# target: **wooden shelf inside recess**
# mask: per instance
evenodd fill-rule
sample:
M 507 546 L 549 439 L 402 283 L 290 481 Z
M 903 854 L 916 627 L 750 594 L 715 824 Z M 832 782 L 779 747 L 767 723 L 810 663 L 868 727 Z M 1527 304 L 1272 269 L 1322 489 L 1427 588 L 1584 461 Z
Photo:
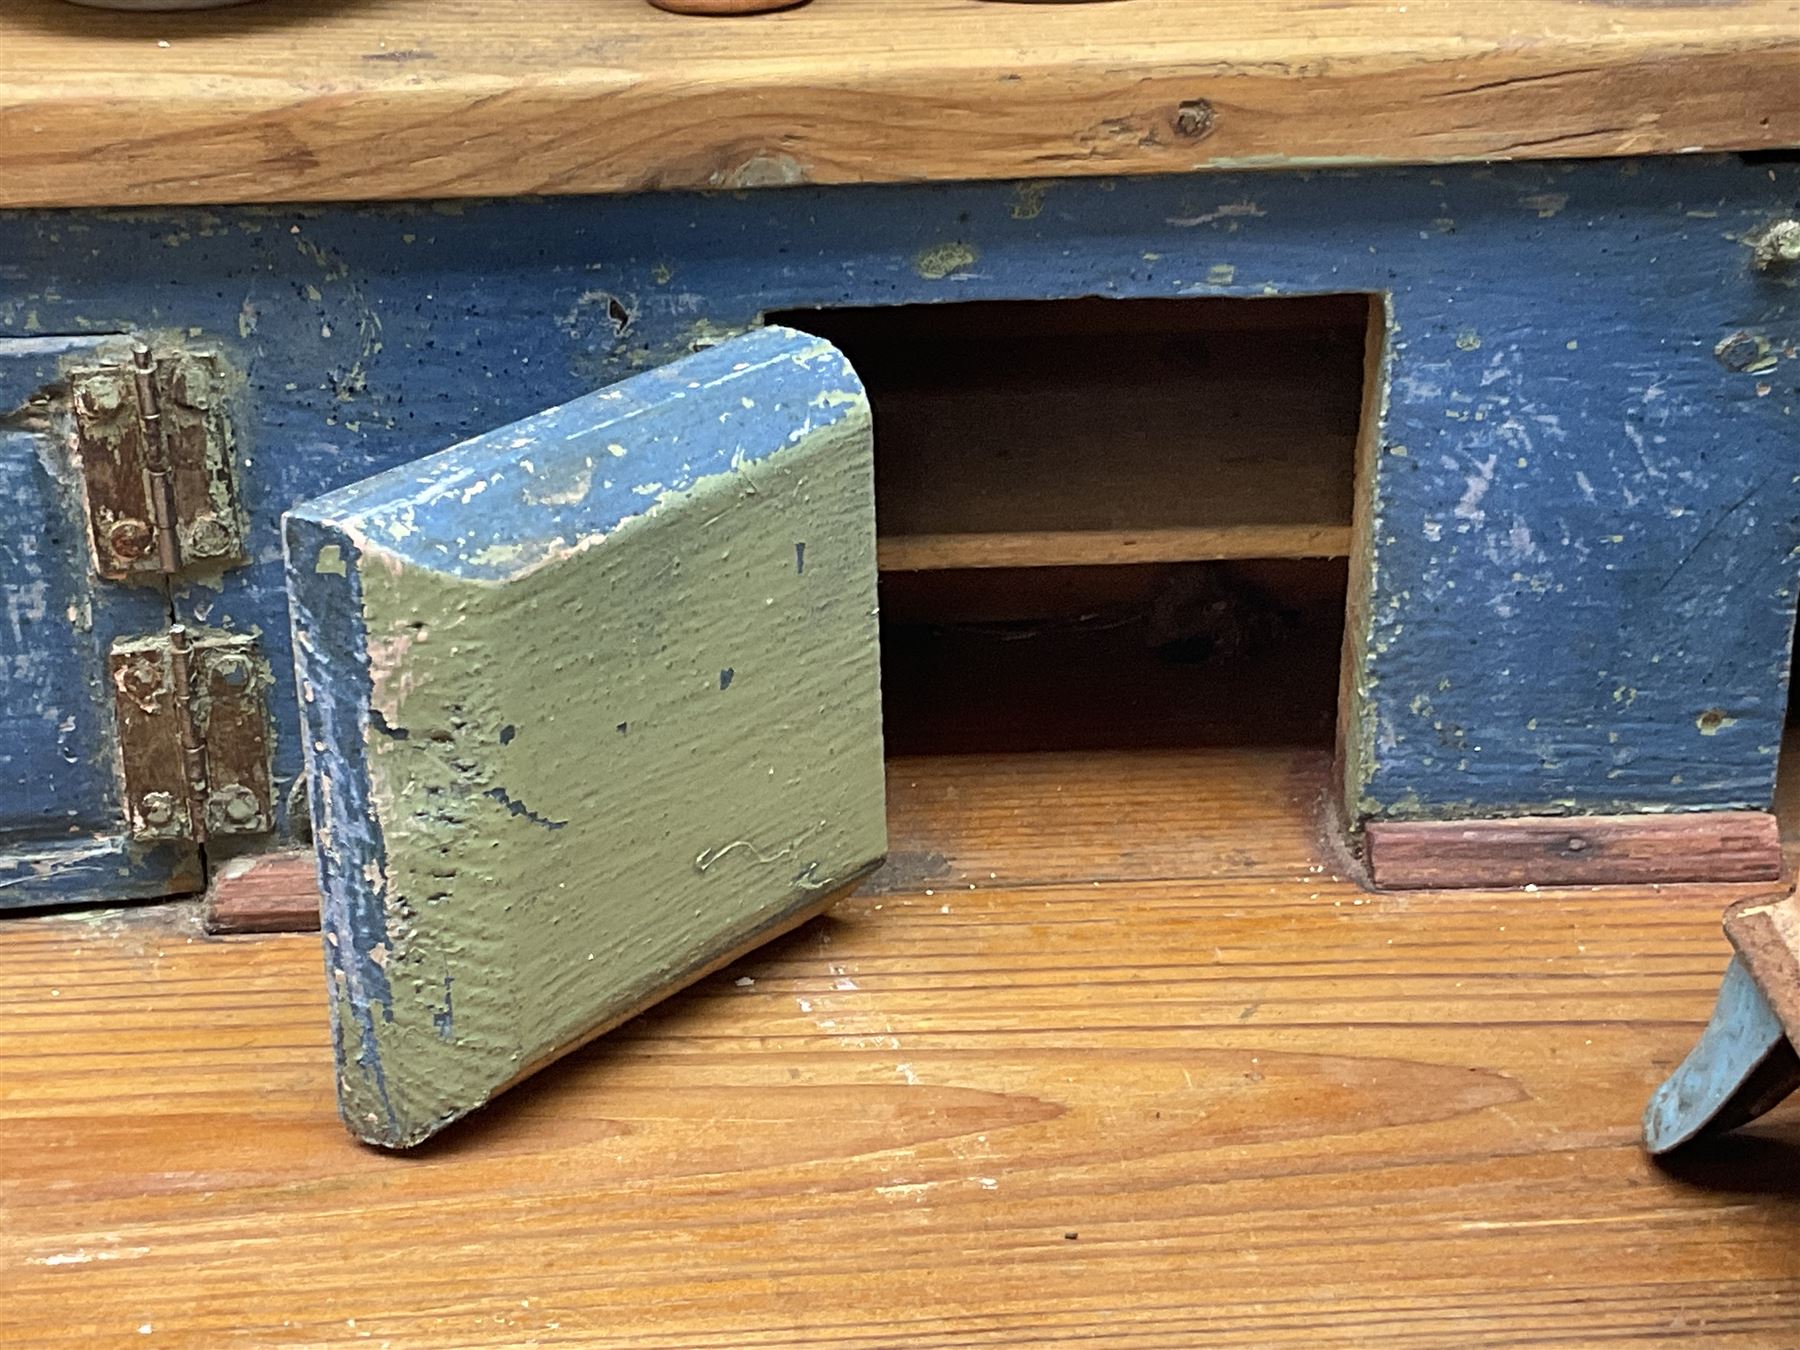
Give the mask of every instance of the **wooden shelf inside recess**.
M 1367 302 L 1360 296 L 1295 300 L 1101 300 L 959 304 L 769 316 L 819 332 L 842 346 L 869 387 L 874 408 L 880 567 L 885 571 L 1070 566 L 1244 559 L 1343 557 L 1350 551 L 1355 448 L 1360 417 Z

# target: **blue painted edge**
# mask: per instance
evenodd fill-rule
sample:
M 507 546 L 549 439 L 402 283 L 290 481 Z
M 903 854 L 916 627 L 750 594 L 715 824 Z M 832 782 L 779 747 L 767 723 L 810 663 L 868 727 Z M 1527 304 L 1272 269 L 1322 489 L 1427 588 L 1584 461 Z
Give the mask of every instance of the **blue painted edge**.
M 389 944 L 386 841 L 370 788 L 370 736 L 390 734 L 374 705 L 361 567 L 368 556 L 485 583 L 503 582 L 561 549 L 587 546 L 697 481 L 762 461 L 818 429 L 844 420 L 858 405 L 820 392 L 862 389 L 843 354 L 818 337 L 772 325 L 296 506 L 283 517 L 285 564 L 307 776 L 322 899 L 322 927 L 338 1073 L 363 1075 L 389 1117 L 385 1133 L 364 1121 L 347 1122 L 359 1138 L 402 1133 L 388 1090 L 375 1029 L 378 1019 L 392 1019 L 393 998 L 384 963 Z M 628 468 L 609 481 L 597 472 L 607 462 Z M 731 387 L 742 381 L 756 398 Z
M 87 903 L 133 901 L 199 891 L 204 884 L 198 848 L 182 841 L 162 841 L 141 845 L 127 836 L 85 836 L 64 841 L 0 841 L 0 912 Z
M 296 681 L 300 696 L 304 762 L 322 898 L 321 915 L 335 1058 L 340 1077 L 354 1058 L 389 1111 L 372 1020 L 392 1004 L 391 992 L 381 962 L 371 954 L 388 942 L 385 881 L 386 846 L 382 826 L 370 807 L 366 741 L 371 729 L 372 692 L 357 549 L 344 533 L 292 512 L 283 519 Z M 338 548 L 346 566 L 343 575 L 319 574 L 315 568 L 320 551 L 329 544 Z
M 791 414 L 788 442 L 841 421 L 852 411 L 847 401 L 819 398 L 823 380 L 834 388 L 861 387 L 842 354 L 818 337 L 773 324 L 294 507 L 292 517 L 332 525 L 403 562 L 471 580 L 504 581 L 579 541 L 589 543 L 650 510 L 664 494 L 686 491 L 700 479 L 729 471 L 781 448 L 745 438 L 766 435 L 770 406 Z M 698 435 L 672 430 L 667 417 L 685 404 L 702 404 Z M 753 375 L 755 397 L 725 390 Z M 479 541 L 468 534 L 472 517 L 480 522 Z

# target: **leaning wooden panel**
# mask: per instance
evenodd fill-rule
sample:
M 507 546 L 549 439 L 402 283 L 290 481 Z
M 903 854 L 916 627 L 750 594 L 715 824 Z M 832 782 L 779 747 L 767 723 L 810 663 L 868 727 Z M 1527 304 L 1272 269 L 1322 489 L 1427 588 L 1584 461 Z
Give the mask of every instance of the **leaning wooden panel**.
M 771 327 L 302 506 L 286 518 L 286 540 L 344 1119 L 361 1139 L 398 1148 L 415 1144 L 517 1079 L 759 939 L 792 925 L 873 866 L 885 851 L 869 409 L 860 384 L 839 352 L 818 339 Z

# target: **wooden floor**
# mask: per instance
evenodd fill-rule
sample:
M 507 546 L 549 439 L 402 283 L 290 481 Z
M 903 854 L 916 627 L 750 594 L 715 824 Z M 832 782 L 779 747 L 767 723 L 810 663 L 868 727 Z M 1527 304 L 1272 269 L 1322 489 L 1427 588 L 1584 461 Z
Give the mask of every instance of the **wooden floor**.
M 627 1347 L 1381 1345 L 1800 1345 L 1800 1113 L 1792 1109 L 1665 1172 L 1637 1151 L 1638 1114 L 1649 1091 L 1693 1041 L 1727 955 L 1718 925 L 1726 888 L 1373 897 L 1356 888 L 1322 839 L 1325 751 L 1293 747 L 945 756 L 893 763 L 896 864 L 879 887 L 558 1066 L 415 1157 L 392 1157 L 354 1145 L 334 1117 L 317 936 L 205 939 L 180 906 L 0 924 L 0 1340 L 16 1344 L 585 1344 Z

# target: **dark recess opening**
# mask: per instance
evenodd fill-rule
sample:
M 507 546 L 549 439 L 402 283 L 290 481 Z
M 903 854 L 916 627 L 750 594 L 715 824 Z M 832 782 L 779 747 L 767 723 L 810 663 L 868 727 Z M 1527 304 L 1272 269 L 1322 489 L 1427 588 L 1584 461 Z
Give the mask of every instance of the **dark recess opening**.
M 1360 294 L 1297 298 L 982 302 L 772 312 L 765 318 L 828 338 L 847 354 L 869 390 L 874 411 L 885 717 L 889 754 L 1165 747 L 1247 743 L 1330 744 L 1335 724 L 1372 298 Z

